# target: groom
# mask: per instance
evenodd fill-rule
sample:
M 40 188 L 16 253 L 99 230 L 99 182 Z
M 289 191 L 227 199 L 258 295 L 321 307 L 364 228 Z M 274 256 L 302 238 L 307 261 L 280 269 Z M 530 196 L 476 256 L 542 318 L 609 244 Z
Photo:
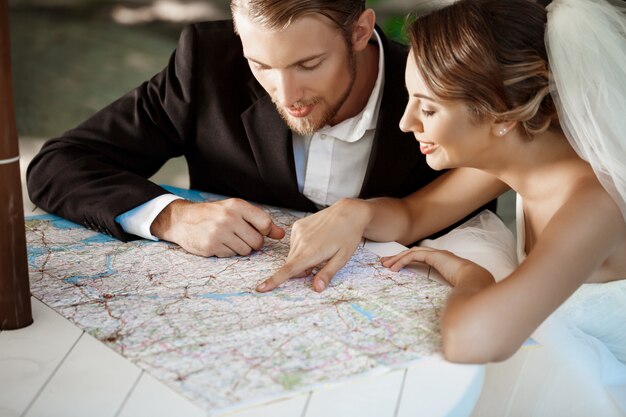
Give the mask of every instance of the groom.
M 375 24 L 375 13 L 360 0 L 232 0 L 232 21 L 203 22 L 185 27 L 175 52 L 164 70 L 62 136 L 49 140 L 30 164 L 27 175 L 30 199 L 43 209 L 124 241 L 137 237 L 168 240 L 197 255 L 223 257 L 248 254 L 262 246 L 264 237 L 282 238 L 285 232 L 273 224 L 268 214 L 244 200 L 314 212 L 344 197 L 406 196 L 440 175 L 427 166 L 413 137 L 397 129 L 407 98 L 402 79 L 408 48 L 387 39 Z M 221 202 L 194 203 L 178 198 L 148 180 L 168 159 L 182 155 L 187 159 L 191 188 L 235 197 Z

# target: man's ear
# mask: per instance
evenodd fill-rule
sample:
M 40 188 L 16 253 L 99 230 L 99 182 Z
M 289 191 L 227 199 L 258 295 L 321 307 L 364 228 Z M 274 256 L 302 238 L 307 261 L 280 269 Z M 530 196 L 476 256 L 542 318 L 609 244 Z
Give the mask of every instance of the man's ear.
M 515 128 L 518 122 L 516 121 L 509 121 L 497 120 L 492 123 L 491 128 L 491 134 L 498 137 L 502 137 Z
M 352 43 L 353 51 L 356 52 L 364 50 L 367 46 L 375 28 L 376 16 L 373 9 L 366 9 L 361 14 L 357 20 L 353 25 L 352 32 Z

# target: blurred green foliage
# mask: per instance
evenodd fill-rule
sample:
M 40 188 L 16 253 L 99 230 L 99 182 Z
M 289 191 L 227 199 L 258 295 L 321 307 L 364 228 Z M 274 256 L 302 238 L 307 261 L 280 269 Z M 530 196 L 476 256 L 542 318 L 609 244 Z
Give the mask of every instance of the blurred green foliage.
M 405 25 L 407 21 L 405 16 L 390 16 L 392 17 L 387 17 L 380 22 L 379 24 L 387 36 L 395 40 L 405 43 L 408 41 L 406 31 L 406 27 Z
M 386 0 L 366 0 L 366 6 L 375 10 L 377 14 L 377 23 L 390 38 L 403 43 L 408 43 L 407 30 L 414 17 L 427 11 L 426 3 L 415 0 L 411 6 L 390 8 Z

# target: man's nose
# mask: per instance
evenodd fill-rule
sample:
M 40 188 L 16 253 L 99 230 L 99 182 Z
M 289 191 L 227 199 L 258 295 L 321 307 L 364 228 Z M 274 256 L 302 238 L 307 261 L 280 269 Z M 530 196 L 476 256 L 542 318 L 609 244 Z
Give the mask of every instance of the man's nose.
M 279 103 L 288 108 L 301 99 L 300 90 L 295 76 L 289 71 L 284 71 L 279 73 L 278 72 L 276 83 L 276 98 Z

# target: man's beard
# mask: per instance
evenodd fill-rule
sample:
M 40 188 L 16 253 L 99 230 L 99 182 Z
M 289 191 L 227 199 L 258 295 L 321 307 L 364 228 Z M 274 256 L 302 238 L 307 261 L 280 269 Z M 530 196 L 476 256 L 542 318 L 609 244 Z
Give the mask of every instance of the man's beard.
M 300 108 L 314 105 L 321 106 L 321 113 L 318 112 L 316 107 L 311 114 L 305 117 L 300 118 L 296 118 L 290 115 L 274 98 L 272 99 L 281 117 L 293 132 L 302 135 L 307 135 L 312 134 L 330 124 L 350 95 L 354 86 L 356 79 L 356 55 L 351 52 L 349 60 L 350 82 L 346 89 L 334 105 L 330 105 L 324 98 L 319 96 L 303 101 L 298 101 L 291 106 L 294 108 Z

